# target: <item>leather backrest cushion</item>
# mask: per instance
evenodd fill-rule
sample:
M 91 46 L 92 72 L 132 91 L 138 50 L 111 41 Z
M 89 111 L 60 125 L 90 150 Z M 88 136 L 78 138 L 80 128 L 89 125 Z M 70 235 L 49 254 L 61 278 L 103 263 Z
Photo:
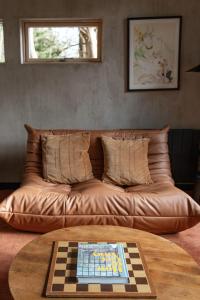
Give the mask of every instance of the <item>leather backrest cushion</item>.
M 162 129 L 136 129 L 138 130 L 130 129 L 102 130 L 89 130 L 63 129 L 49 130 L 35 129 L 27 125 L 24 125 L 28 133 L 27 150 L 26 160 L 25 167 L 25 175 L 31 173 L 35 173 L 42 177 L 42 158 L 41 135 L 64 135 L 72 133 L 82 132 L 86 132 L 90 133 L 90 144 L 89 153 L 93 170 L 94 177 L 101 179 L 103 174 L 104 164 L 103 160 L 104 160 L 102 145 L 101 139 L 102 135 L 117 138 L 127 139 L 144 138 L 150 138 L 148 156 L 149 168 L 152 180 L 155 182 L 169 182 L 174 183 L 171 174 L 170 163 L 168 149 L 168 136 L 169 126 Z

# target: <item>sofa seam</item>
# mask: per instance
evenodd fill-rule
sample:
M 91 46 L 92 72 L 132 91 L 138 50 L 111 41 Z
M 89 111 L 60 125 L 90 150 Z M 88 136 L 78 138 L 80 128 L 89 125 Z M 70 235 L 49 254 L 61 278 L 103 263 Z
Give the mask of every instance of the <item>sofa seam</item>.
M 72 216 L 72 217 L 92 216 L 96 217 L 97 216 L 103 216 L 123 217 L 133 217 L 137 218 L 139 217 L 156 218 L 188 218 L 199 217 L 199 215 L 195 215 L 189 216 L 188 215 L 182 216 L 158 216 L 140 215 L 121 215 L 111 214 L 113 215 L 97 214 L 93 215 L 89 214 L 76 214 L 54 215 L 38 214 L 34 214 L 26 213 L 16 212 L 0 211 L 0 215 L 1 213 L 6 214 L 14 214 L 27 216 L 26 215 L 34 216 L 51 217 L 59 217 Z

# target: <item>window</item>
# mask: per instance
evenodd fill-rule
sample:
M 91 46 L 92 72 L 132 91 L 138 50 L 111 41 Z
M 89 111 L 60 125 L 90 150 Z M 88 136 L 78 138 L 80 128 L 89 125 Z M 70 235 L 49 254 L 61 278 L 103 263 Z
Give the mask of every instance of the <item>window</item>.
M 33 19 L 29 20 L 21 20 L 22 46 L 22 59 L 24 63 L 57 62 L 78 62 L 95 61 L 93 62 L 101 61 L 101 46 L 102 24 L 101 20 L 36 20 Z
M 4 46 L 4 36 L 3 27 L 3 23 L 0 19 L 0 63 L 4 63 L 5 61 Z

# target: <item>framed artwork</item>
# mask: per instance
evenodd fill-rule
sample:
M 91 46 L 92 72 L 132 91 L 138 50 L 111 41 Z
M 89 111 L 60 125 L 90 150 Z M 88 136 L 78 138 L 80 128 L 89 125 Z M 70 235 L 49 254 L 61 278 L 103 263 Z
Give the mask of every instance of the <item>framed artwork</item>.
M 179 89 L 180 65 L 180 51 L 181 29 L 181 24 L 182 18 L 178 16 L 176 17 L 159 17 L 137 18 L 129 18 L 128 21 L 128 91 L 160 90 Z

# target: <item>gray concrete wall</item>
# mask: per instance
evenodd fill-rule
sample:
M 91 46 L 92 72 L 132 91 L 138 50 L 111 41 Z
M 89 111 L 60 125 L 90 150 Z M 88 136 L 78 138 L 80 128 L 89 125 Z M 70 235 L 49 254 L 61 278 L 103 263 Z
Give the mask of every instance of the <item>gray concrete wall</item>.
M 158 128 L 168 123 L 172 128 L 200 128 L 200 106 L 199 102 L 200 86 L 200 75 L 196 73 L 185 73 L 187 69 L 200 63 L 200 0 L 76 0 L 0 0 L 0 18 L 4 19 L 5 29 L 6 64 L 0 66 L 0 182 L 6 182 L 19 181 L 22 174 L 26 135 L 23 124 L 27 123 L 39 128 L 138 128 Z M 179 15 L 183 16 L 181 63 L 181 89 L 176 91 L 126 92 L 125 87 L 126 68 L 125 64 L 126 50 L 126 17 L 165 16 L 172 16 Z M 29 17 L 96 18 L 103 18 L 103 63 L 53 65 L 20 65 L 19 19 Z

